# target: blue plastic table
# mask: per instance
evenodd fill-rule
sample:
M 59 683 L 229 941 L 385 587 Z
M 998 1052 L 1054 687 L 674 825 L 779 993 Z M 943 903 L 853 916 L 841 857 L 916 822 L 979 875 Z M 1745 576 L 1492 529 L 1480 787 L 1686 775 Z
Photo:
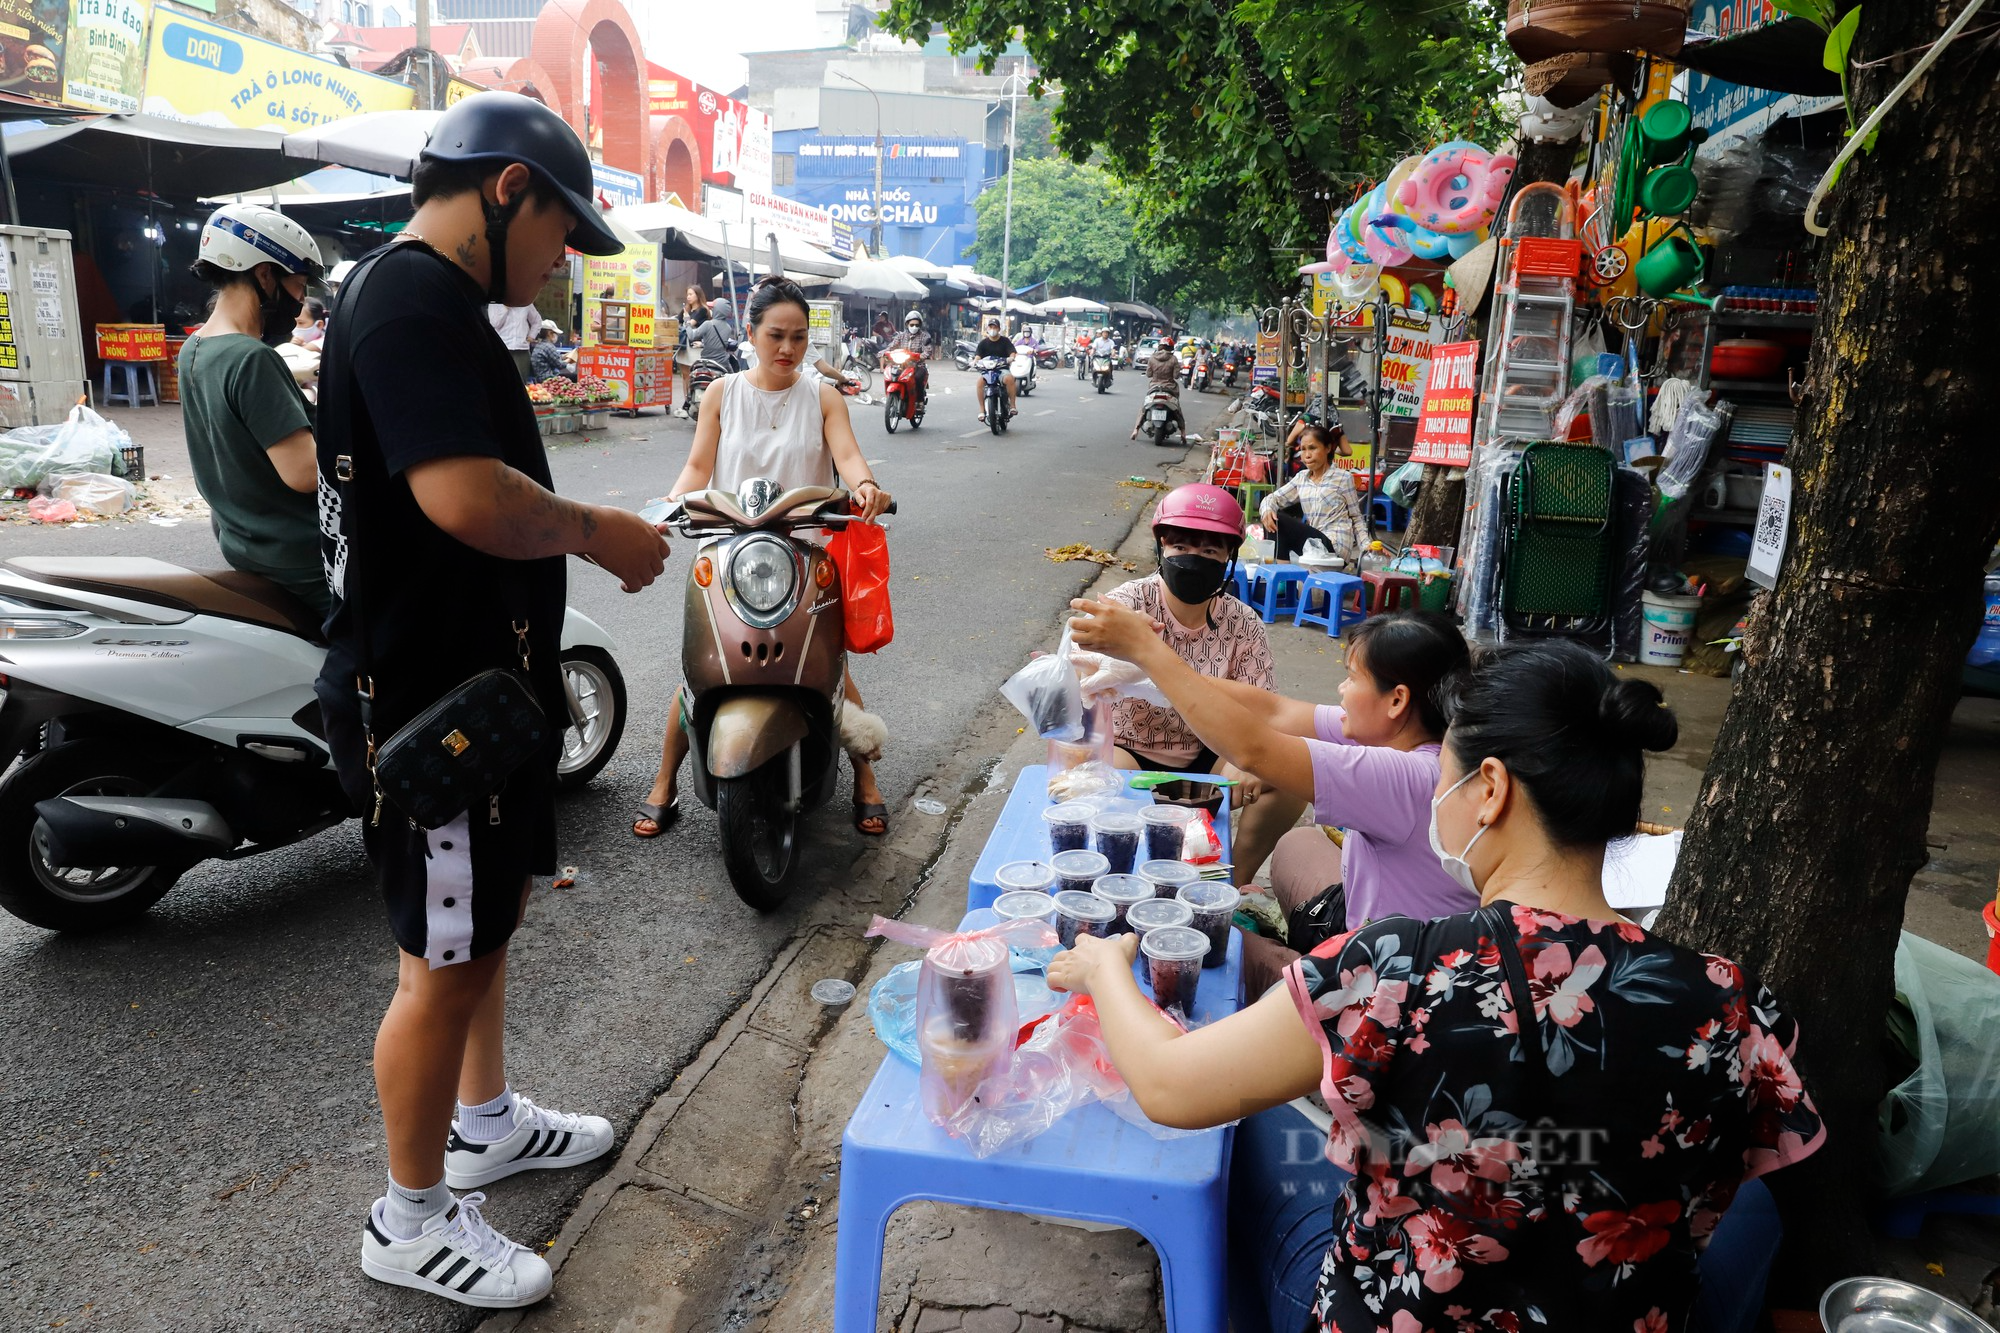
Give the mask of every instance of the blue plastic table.
M 1226 1220 L 1228 1169 L 1235 1133 L 1230 1127 L 1162 1141 L 1097 1104 L 1072 1112 L 1041 1135 L 981 1159 L 930 1122 L 919 1105 L 919 1070 L 894 1054 L 887 1055 L 844 1131 L 838 1217 L 834 1333 L 875 1333 L 884 1237 L 890 1215 L 905 1203 L 922 1200 L 1107 1223 L 1137 1230 L 1153 1245 L 1161 1265 L 1169 1333 L 1215 1333 L 1227 1327 Z M 1196 1021 L 1210 1021 L 1238 1010 L 1241 990 L 1241 935 L 1233 931 L 1227 963 L 1204 971 L 1197 994 Z
M 1023 769 L 970 877 L 967 909 L 988 908 L 1001 892 L 994 877 L 999 867 L 1012 861 L 1031 860 L 1047 861 L 1051 854 L 1042 811 L 1054 803 L 1047 797 L 1047 766 L 1034 765 Z M 1233 851 L 1227 815 L 1230 808 L 1226 787 L 1222 810 L 1214 820 L 1222 862 L 1229 862 Z M 1128 785 L 1126 796 L 1149 804 L 1153 798 L 1149 791 L 1133 791 Z

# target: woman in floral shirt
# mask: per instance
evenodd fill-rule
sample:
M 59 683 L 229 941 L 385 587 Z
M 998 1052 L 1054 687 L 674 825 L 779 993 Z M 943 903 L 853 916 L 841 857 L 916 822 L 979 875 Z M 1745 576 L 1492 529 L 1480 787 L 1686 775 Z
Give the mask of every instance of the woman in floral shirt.
M 1670 747 L 1677 727 L 1654 685 L 1618 677 L 1579 645 L 1509 645 L 1481 659 L 1454 693 L 1430 842 L 1448 873 L 1480 894 L 1481 910 L 1426 922 L 1392 917 L 1329 942 L 1291 968 L 1283 985 L 1237 1015 L 1186 1035 L 1161 1024 L 1130 973 L 1130 939 L 1085 939 L 1050 965 L 1050 984 L 1093 996 L 1110 1054 L 1143 1110 L 1157 1122 L 1189 1129 L 1227 1122 L 1318 1089 L 1335 1115 L 1327 1156 L 1354 1175 L 1339 1198 L 1315 1304 L 1318 1333 L 1458 1333 L 1543 1328 L 1610 1333 L 1677 1333 L 1686 1327 L 1698 1282 L 1696 1255 L 1743 1181 L 1810 1155 L 1825 1135 L 1790 1061 L 1797 1029 L 1733 962 L 1673 945 L 1620 918 L 1601 895 L 1603 843 L 1633 827 L 1640 803 L 1644 750 Z M 1519 1038 L 1530 1005 L 1532 1044 Z

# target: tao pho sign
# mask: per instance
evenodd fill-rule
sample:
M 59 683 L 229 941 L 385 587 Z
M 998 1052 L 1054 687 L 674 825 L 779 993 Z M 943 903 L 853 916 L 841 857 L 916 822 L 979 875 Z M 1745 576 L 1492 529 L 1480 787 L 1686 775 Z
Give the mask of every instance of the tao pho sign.
M 1409 461 L 1462 468 L 1470 465 L 1477 377 L 1478 341 L 1437 346 L 1431 352 L 1429 377 L 1422 401 L 1421 416 Z

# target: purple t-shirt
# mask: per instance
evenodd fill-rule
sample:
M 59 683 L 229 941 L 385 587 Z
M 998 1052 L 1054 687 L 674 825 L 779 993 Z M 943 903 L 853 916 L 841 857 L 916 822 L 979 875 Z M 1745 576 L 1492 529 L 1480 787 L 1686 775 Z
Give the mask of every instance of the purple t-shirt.
M 1411 751 L 1353 743 L 1342 732 L 1343 708 L 1322 705 L 1315 710 L 1316 739 L 1306 739 L 1313 766 L 1315 819 L 1321 824 L 1347 829 L 1342 858 L 1348 930 L 1396 914 L 1424 920 L 1477 910 L 1479 897 L 1461 888 L 1444 871 L 1428 842 L 1430 803 L 1440 771 L 1440 745 L 1430 742 Z

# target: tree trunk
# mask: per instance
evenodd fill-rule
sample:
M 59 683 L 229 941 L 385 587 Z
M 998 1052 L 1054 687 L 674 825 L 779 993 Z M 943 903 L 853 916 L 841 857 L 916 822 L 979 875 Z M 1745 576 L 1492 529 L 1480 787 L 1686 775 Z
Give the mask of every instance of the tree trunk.
M 1465 478 L 1463 470 L 1426 464 L 1420 493 L 1411 515 L 1406 541 L 1410 544 L 1457 546 L 1465 508 Z M 1530 143 L 1524 146 L 1498 216 L 1503 223 L 1514 195 L 1529 183 L 1567 180 L 1578 149 L 1577 140 L 1558 143 Z M 1493 288 L 1490 283 L 1482 309 L 1486 312 L 1490 327 L 1493 305 Z M 1499 275 L 1497 265 L 1493 281 L 1497 283 Z
M 1759 598 L 1746 645 L 1746 669 L 1728 709 L 1691 819 L 1660 930 L 1677 941 L 1734 958 L 1765 981 L 1802 1026 L 1799 1067 L 1830 1131 L 1826 1146 L 1804 1166 L 1779 1174 L 1788 1248 L 1780 1300 L 1808 1302 L 1834 1278 L 1870 1271 L 1871 1245 L 1861 1212 L 1883 1086 L 1882 1040 L 1896 942 L 1913 873 L 1923 864 L 1934 777 L 1965 656 L 1978 625 L 1980 569 L 2000 532 L 2000 451 L 1992 447 L 1991 410 L 2000 379 L 1985 322 L 2000 305 L 2000 266 L 1990 259 L 2000 215 L 2000 50 L 1980 39 L 1958 42 L 1883 122 L 1875 153 L 1854 158 L 1823 210 L 1832 231 L 1820 248 L 1819 313 L 1791 464 L 1795 470 L 1791 539 L 1776 590 Z M 1925 4 L 1865 6 L 1853 55 L 1860 62 L 1925 48 L 1957 9 Z M 1914 54 L 1856 71 L 1855 106 L 1872 108 L 1908 70 Z

